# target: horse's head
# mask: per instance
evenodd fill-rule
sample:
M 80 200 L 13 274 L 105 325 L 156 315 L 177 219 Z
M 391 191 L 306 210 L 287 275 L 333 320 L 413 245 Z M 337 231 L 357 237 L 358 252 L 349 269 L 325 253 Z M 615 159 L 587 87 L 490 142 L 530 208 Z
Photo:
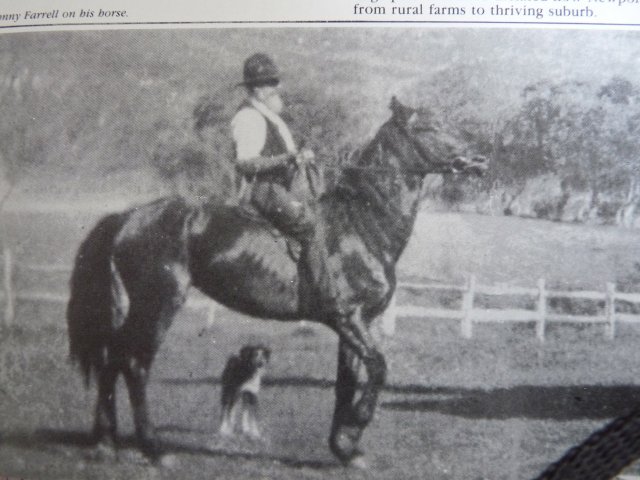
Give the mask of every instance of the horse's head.
M 419 109 L 406 106 L 393 95 L 390 105 L 392 116 L 391 120 L 394 125 L 409 138 L 410 144 L 416 155 L 413 164 L 406 166 L 410 169 L 422 174 L 435 173 L 460 173 L 482 175 L 488 167 L 487 159 L 480 155 L 474 155 L 468 159 L 463 153 L 466 149 L 463 141 L 450 131 L 442 127 L 434 114 L 426 109 Z

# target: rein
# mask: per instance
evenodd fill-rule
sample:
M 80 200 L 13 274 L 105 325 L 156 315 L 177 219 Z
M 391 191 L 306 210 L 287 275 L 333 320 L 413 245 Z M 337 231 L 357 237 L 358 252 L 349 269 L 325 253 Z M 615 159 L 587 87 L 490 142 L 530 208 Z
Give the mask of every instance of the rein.
M 430 155 L 422 145 L 407 132 L 404 128 L 399 128 L 407 138 L 413 150 L 421 160 L 428 164 L 434 170 L 429 170 L 429 168 L 394 168 L 351 165 L 330 166 L 324 165 L 320 168 L 327 170 L 340 171 L 338 172 L 349 171 L 359 171 L 386 174 L 391 174 L 397 177 L 402 176 L 418 176 L 423 177 L 430 173 L 454 173 L 452 165 L 445 162 L 435 162 L 431 160 Z M 450 169 L 442 171 L 443 167 Z
M 350 164 L 338 165 L 340 166 L 323 165 L 320 167 L 324 170 L 328 170 L 341 172 L 348 171 L 359 171 L 386 174 L 391 174 L 397 177 L 400 176 L 418 176 L 422 177 L 430 173 L 453 173 L 452 167 L 450 164 L 442 162 L 431 171 L 425 168 L 393 168 L 383 167 L 363 166 Z M 410 138 L 413 147 L 419 157 L 423 160 L 427 161 L 429 165 L 434 166 L 434 162 L 428 160 L 423 148 L 418 145 Z M 443 167 L 448 167 L 452 169 L 448 171 L 440 171 L 437 169 Z
M 380 167 L 361 166 L 353 165 L 331 166 L 327 166 L 323 165 L 321 168 L 324 170 L 343 171 L 363 171 L 375 173 L 380 173 L 393 174 L 397 176 L 406 175 L 417 175 L 422 176 L 426 173 L 424 171 L 417 169 L 395 169 Z

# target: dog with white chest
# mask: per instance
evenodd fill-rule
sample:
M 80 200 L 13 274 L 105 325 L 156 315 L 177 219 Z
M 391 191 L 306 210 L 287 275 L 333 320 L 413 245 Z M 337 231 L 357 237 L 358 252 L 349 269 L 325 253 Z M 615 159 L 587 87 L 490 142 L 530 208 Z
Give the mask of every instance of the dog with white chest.
M 256 439 L 261 438 L 258 413 L 258 399 L 263 375 L 270 358 L 271 353 L 269 348 L 263 345 L 247 345 L 242 347 L 238 355 L 234 355 L 229 358 L 222 374 L 221 381 L 222 386 L 221 405 L 222 409 L 220 431 L 221 435 L 231 435 L 235 433 L 243 434 Z

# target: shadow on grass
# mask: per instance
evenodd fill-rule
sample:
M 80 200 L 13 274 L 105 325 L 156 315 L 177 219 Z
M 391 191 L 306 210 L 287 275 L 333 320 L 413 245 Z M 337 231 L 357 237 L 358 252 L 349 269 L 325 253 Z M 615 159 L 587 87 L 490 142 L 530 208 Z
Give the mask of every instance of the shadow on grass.
M 195 428 L 191 428 L 186 426 L 173 424 L 166 424 L 168 425 L 157 426 L 156 429 L 157 433 L 182 433 L 193 434 L 208 435 L 212 435 L 218 432 L 212 428 L 211 429 Z
M 335 385 L 334 380 L 303 377 L 265 377 L 262 381 L 262 386 L 268 388 L 296 387 L 305 388 L 333 389 Z M 383 391 L 394 393 L 425 394 L 436 394 L 441 393 L 446 394 L 458 390 L 447 387 L 431 387 L 422 385 L 410 384 L 406 385 L 390 384 L 383 387 Z M 220 385 L 220 377 L 201 377 L 199 378 L 171 378 L 159 380 L 162 384 L 179 386 Z
M 333 380 L 304 377 L 287 377 L 279 378 L 265 377 L 262 381 L 262 387 L 304 387 L 326 389 L 332 389 L 335 383 Z M 168 385 L 183 386 L 212 385 L 220 385 L 221 382 L 219 377 L 202 377 L 198 378 L 172 378 L 160 380 L 160 383 Z
M 381 408 L 394 411 L 433 412 L 477 419 L 503 419 L 514 418 L 545 419 L 563 421 L 586 419 L 606 419 L 620 416 L 640 406 L 640 386 L 623 385 L 602 386 L 598 385 L 550 386 L 538 386 L 522 385 L 509 388 L 481 389 L 471 389 L 456 387 L 444 387 L 409 384 L 404 385 L 390 384 L 382 388 L 385 393 L 411 396 L 381 403 Z M 336 383 L 332 380 L 303 377 L 282 377 L 278 378 L 264 378 L 263 385 L 268 388 L 278 388 L 287 387 L 332 389 Z M 212 385 L 219 385 L 220 379 L 215 376 L 189 379 L 165 379 L 160 382 L 170 385 L 182 386 L 207 384 Z
M 308 468 L 318 470 L 328 470 L 340 468 L 337 462 L 314 460 L 306 460 L 288 456 L 284 456 L 258 452 L 239 452 L 232 449 L 218 448 L 211 448 L 195 444 L 178 442 L 171 440 L 161 439 L 161 449 L 163 454 L 180 454 L 199 455 L 211 457 L 224 457 L 232 459 L 254 460 L 274 462 L 293 468 Z M 29 449 L 40 450 L 50 447 L 70 447 L 91 449 L 96 446 L 89 432 L 48 429 L 40 429 L 35 431 L 27 432 L 13 431 L 15 432 L 0 433 L 0 444 Z M 137 449 L 137 443 L 134 436 L 119 436 L 117 444 L 117 449 Z M 175 430 L 172 425 L 165 428 L 159 426 L 158 431 Z M 182 432 L 188 430 L 181 427 Z
M 394 411 L 434 412 L 476 419 L 494 419 L 498 420 L 513 418 L 542 419 L 565 421 L 584 419 L 607 419 L 621 416 L 640 406 L 640 386 L 619 385 L 613 386 L 594 386 L 590 385 L 572 386 L 531 386 L 525 385 L 508 388 L 500 388 L 487 390 L 455 388 L 445 389 L 438 392 L 443 398 L 406 398 L 383 402 L 381 408 Z

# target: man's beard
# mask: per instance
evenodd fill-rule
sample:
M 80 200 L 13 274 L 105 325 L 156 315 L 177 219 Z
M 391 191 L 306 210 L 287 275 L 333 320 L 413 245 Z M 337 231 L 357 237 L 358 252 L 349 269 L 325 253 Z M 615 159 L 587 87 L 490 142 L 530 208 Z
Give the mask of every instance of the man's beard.
M 279 93 L 274 93 L 264 100 L 263 103 L 273 112 L 277 114 L 281 113 L 284 107 L 283 101 Z

